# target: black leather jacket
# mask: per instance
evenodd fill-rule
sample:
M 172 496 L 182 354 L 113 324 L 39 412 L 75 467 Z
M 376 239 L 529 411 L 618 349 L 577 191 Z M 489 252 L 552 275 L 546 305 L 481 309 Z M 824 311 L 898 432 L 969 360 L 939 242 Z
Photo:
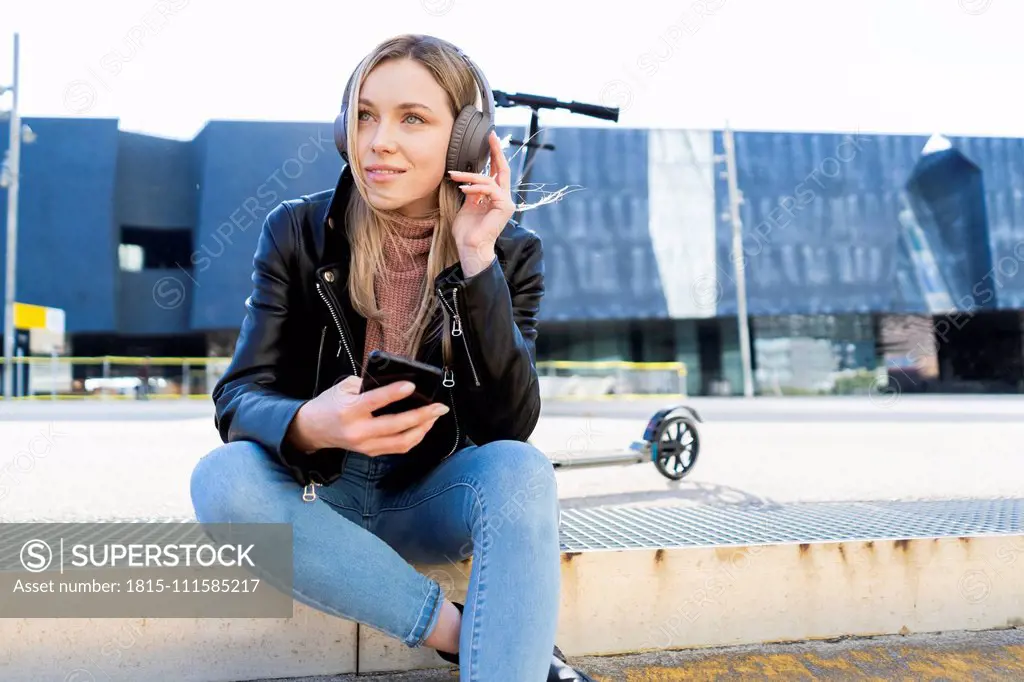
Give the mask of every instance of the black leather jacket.
M 352 308 L 346 288 L 350 254 L 343 218 L 349 191 L 355 191 L 350 169 L 344 167 L 336 188 L 286 201 L 274 208 L 264 221 L 254 257 L 253 292 L 245 301 L 246 313 L 229 367 L 214 389 L 215 423 L 223 441 L 253 440 L 279 459 L 304 488 L 304 499 L 315 498 L 315 485 L 328 484 L 341 475 L 346 451 L 331 448 L 303 454 L 286 442 L 286 432 L 300 406 L 347 376 L 360 373 L 367 321 Z M 439 336 L 422 344 L 415 358 L 445 369 L 447 388 L 442 390 L 443 401 L 451 408 L 381 485 L 392 489 L 410 484 L 461 447 L 506 439 L 526 441 L 539 419 L 541 401 L 534 362 L 537 315 L 544 288 L 541 240 L 536 234 L 510 221 L 496 241 L 496 258 L 486 270 L 466 279 L 458 263 L 442 272 L 435 282 L 446 311 L 439 304 L 432 320 L 452 336 L 453 364 L 444 367 Z

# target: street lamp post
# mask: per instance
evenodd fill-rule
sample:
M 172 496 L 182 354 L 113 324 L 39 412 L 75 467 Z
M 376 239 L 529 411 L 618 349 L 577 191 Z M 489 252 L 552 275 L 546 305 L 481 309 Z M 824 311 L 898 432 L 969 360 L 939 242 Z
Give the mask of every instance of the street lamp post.
M 734 139 L 732 128 L 727 123 L 723 136 L 729 204 L 729 215 L 732 232 L 732 257 L 737 296 L 737 318 L 741 358 L 744 396 L 749 398 L 754 396 L 750 333 L 749 334 L 745 269 L 746 265 L 742 242 L 742 223 L 740 215 L 740 206 L 743 200 L 742 195 L 738 187 Z
M 6 271 L 4 305 L 4 356 L 3 395 L 6 400 L 12 398 L 13 375 L 15 279 L 20 158 L 21 124 L 18 109 L 19 81 L 19 33 L 14 33 L 13 81 L 11 86 L 0 86 L 0 95 L 7 91 L 11 91 L 13 100 L 10 114 L 9 145 L 3 168 L 3 176 L 8 193 L 6 229 Z

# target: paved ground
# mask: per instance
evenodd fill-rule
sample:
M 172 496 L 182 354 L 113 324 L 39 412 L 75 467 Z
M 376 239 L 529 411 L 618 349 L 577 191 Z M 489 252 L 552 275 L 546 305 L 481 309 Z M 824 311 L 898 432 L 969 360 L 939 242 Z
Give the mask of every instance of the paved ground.
M 573 659 L 573 663 L 601 682 L 666 682 L 726 679 L 747 680 L 897 680 L 968 682 L 1024 679 L 1024 628 L 977 633 L 964 632 L 852 639 L 830 642 L 814 642 L 681 651 L 607 657 L 586 657 Z M 454 668 L 396 674 L 293 678 L 288 682 L 357 682 L 361 680 L 387 680 L 397 682 L 449 682 L 458 678 Z
M 741 504 L 753 501 L 776 501 L 1024 497 L 1024 459 L 1019 455 L 1024 436 L 1024 398 L 990 398 L 920 399 L 904 396 L 887 404 L 867 399 L 759 399 L 752 402 L 724 399 L 691 399 L 703 416 L 700 457 L 691 475 L 679 483 L 668 482 L 649 464 L 558 472 L 560 495 L 566 508 L 613 504 Z M 221 442 L 213 428 L 211 406 L 204 402 L 156 401 L 145 403 L 15 403 L 0 410 L 0 521 L 151 519 L 191 518 L 188 479 L 196 460 Z M 647 418 L 660 402 L 550 403 L 532 439 L 544 451 L 583 454 L 623 446 L 641 437 Z

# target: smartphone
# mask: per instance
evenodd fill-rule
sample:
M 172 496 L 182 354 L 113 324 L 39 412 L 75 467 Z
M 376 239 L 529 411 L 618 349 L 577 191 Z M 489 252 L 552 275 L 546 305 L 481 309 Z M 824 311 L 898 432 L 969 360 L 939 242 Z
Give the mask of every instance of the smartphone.
M 443 372 L 440 368 L 413 360 L 407 357 L 397 355 L 374 349 L 369 355 L 362 377 L 361 393 L 399 381 L 411 381 L 416 387 L 412 394 L 372 412 L 374 416 L 403 412 L 437 402 L 437 396 L 441 387 Z

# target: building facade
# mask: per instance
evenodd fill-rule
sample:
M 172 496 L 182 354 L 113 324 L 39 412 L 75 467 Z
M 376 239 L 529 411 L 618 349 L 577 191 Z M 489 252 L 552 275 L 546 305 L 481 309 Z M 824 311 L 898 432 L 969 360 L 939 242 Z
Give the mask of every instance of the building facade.
M 690 394 L 734 394 L 742 391 L 735 264 L 744 269 L 757 391 L 768 394 L 857 392 L 886 372 L 906 391 L 1024 392 L 1024 139 L 743 131 L 735 135 L 742 235 L 742 259 L 734 255 L 721 131 L 555 128 L 544 132 L 554 151 L 539 151 L 531 176 L 532 188 L 573 190 L 560 201 L 524 213 L 523 224 L 543 237 L 548 292 L 542 304 L 538 359 L 685 361 Z M 110 119 L 27 119 L 37 139 L 22 148 L 16 300 L 65 310 L 70 354 L 79 355 L 201 356 L 230 354 L 251 285 L 252 256 L 263 219 L 281 200 L 333 187 L 341 167 L 329 123 L 211 121 L 192 141 L 177 141 L 124 132 Z M 6 215 L 6 193 L 0 193 L 0 222 Z M 501 130 L 521 139 L 522 129 Z

